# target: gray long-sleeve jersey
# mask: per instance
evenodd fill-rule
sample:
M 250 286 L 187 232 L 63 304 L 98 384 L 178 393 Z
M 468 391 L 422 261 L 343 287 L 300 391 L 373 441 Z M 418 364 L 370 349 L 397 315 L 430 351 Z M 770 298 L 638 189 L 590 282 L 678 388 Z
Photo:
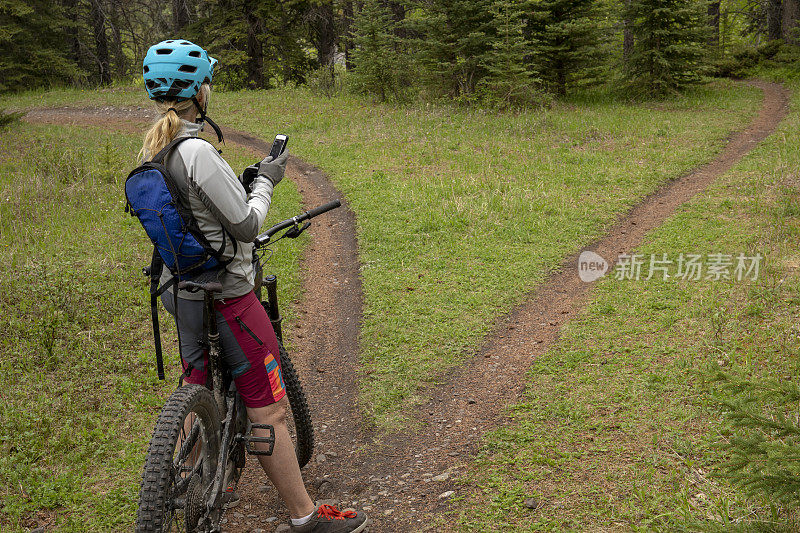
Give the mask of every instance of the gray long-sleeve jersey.
M 252 193 L 248 196 L 233 170 L 212 145 L 201 139 L 191 139 L 181 143 L 166 158 L 166 167 L 179 183 L 201 230 L 214 248 L 218 249 L 222 246 L 224 229 L 230 234 L 225 236 L 226 247 L 223 257 L 232 259 L 221 278 L 223 290 L 217 297 L 222 299 L 243 296 L 254 288 L 254 269 L 252 263 L 252 242 L 256 237 L 269 209 L 273 188 L 272 182 L 263 177 L 256 178 L 252 185 Z M 178 135 L 196 137 L 200 129 L 198 124 L 184 121 L 184 130 Z M 202 299 L 204 294 L 179 291 L 179 297 L 189 299 Z M 166 269 L 161 278 L 162 284 L 170 279 L 170 274 Z M 238 241 L 235 254 L 231 236 Z

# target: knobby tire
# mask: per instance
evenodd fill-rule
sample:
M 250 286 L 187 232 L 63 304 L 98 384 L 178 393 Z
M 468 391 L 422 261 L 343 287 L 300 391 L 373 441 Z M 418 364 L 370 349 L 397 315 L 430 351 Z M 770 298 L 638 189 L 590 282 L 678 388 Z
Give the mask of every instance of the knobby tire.
M 290 406 L 294 427 L 295 448 L 299 465 L 302 469 L 310 460 L 314 449 L 314 433 L 310 410 L 301 383 L 287 352 L 281 342 L 280 347 L 280 354 L 281 372 Z
M 202 442 L 208 449 L 203 451 L 208 461 L 208 472 L 203 472 L 203 477 L 213 479 L 220 442 L 220 419 L 218 410 L 210 391 L 200 385 L 185 385 L 172 393 L 161 411 L 150 443 L 143 470 L 136 524 L 136 533 L 151 533 L 171 531 L 178 513 L 172 507 L 173 491 L 177 477 L 173 465 L 174 458 L 185 419 L 192 413 L 201 421 L 205 429 Z M 185 524 L 178 524 L 177 531 L 185 531 Z

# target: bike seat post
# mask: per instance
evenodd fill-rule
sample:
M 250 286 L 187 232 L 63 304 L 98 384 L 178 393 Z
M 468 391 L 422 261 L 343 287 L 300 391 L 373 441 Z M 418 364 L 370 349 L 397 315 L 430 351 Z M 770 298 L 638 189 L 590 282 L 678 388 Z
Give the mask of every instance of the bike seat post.
M 204 293 L 204 313 L 203 317 L 204 323 L 204 330 L 207 337 L 206 341 L 210 341 L 214 338 L 218 339 L 219 337 L 218 328 L 216 318 L 216 312 L 214 302 L 214 295 L 212 291 L 205 290 Z

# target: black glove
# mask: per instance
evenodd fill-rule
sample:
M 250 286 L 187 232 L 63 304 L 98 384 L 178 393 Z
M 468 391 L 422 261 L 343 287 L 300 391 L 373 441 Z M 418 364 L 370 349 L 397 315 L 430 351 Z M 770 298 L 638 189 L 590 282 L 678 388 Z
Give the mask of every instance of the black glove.
M 275 187 L 282 179 L 284 175 L 289 152 L 284 151 L 283 153 L 273 160 L 271 156 L 267 156 L 258 166 L 257 175 L 267 177 L 272 183 Z
M 239 176 L 239 180 L 242 184 L 248 194 L 250 194 L 252 189 L 252 183 L 258 175 L 258 170 L 260 162 L 251 165 L 244 169 L 243 173 Z

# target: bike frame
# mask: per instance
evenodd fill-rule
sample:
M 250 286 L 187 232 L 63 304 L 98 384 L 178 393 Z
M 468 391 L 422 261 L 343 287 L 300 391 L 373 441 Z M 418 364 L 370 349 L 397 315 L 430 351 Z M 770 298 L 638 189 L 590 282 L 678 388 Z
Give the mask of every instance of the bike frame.
M 230 453 L 235 447 L 244 441 L 243 452 L 255 455 L 271 455 L 274 444 L 274 429 L 270 426 L 250 423 L 233 381 L 230 376 L 224 369 L 222 358 L 223 351 L 218 330 L 213 292 L 206 290 L 204 294 L 204 308 L 203 317 L 204 342 L 208 351 L 208 382 L 221 418 L 221 436 L 215 475 L 211 487 L 210 496 L 206 501 L 206 510 L 199 523 L 210 525 L 210 531 L 219 531 L 219 523 L 214 523 L 213 512 L 220 507 L 231 475 L 239 466 L 236 456 L 231 460 Z M 268 303 L 262 303 L 266 309 L 276 333 L 278 340 L 282 340 L 281 321 L 277 298 L 277 276 L 269 275 L 263 281 L 267 289 Z M 254 437 L 249 435 L 253 428 L 270 429 L 271 437 Z M 270 444 L 269 450 L 255 450 L 246 445 L 251 442 L 260 442 Z M 217 521 L 223 517 L 221 512 Z

